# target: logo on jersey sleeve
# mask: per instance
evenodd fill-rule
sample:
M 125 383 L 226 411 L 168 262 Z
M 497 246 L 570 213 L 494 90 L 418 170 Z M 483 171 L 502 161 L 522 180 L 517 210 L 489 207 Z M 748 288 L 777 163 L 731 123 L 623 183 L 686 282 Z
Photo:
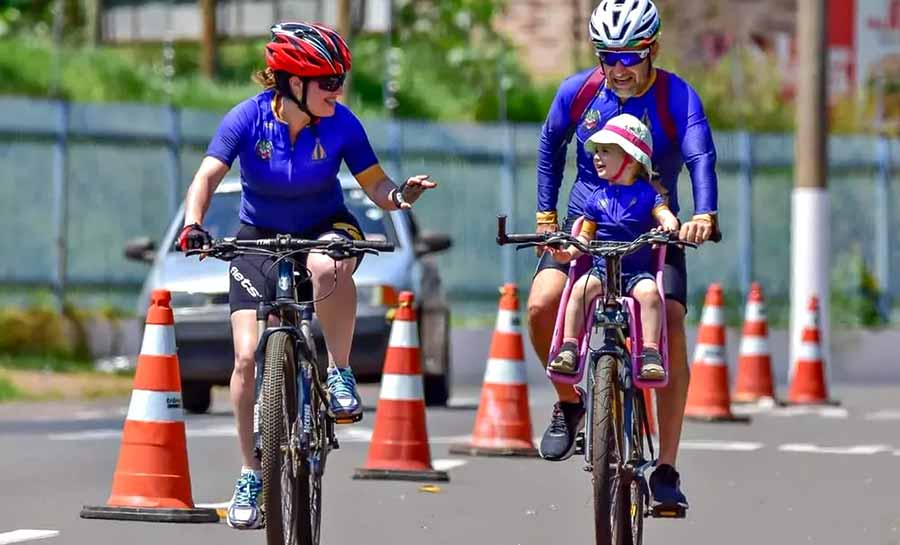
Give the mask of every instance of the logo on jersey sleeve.
M 599 111 L 595 109 L 590 109 L 586 114 L 583 122 L 583 126 L 586 130 L 590 131 L 596 128 L 598 125 L 601 117 Z
M 273 150 L 273 146 L 272 142 L 268 140 L 260 139 L 256 144 L 255 150 L 257 155 L 263 160 L 268 160 L 271 158 Z

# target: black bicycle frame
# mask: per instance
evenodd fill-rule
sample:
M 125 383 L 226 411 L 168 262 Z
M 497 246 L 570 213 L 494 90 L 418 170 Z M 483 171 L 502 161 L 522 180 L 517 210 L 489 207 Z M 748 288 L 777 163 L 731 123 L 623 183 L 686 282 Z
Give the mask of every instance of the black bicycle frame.
M 298 303 L 295 288 L 295 270 L 293 261 L 289 259 L 280 259 L 278 265 L 275 302 L 260 302 L 257 311 L 259 338 L 255 354 L 255 395 L 253 428 L 255 449 L 258 458 L 261 451 L 261 435 L 259 429 L 259 402 L 265 366 L 267 341 L 272 334 L 283 331 L 289 334 L 292 338 L 295 354 L 303 354 L 302 361 L 311 361 L 311 355 L 299 327 L 301 322 L 312 320 L 313 312 L 311 303 Z M 312 426 L 311 392 L 312 372 L 309 368 L 303 369 L 297 368 L 296 385 L 299 403 L 298 410 L 298 418 L 302 425 L 299 436 L 301 452 L 305 452 Z M 280 317 L 282 326 L 268 327 L 268 317 L 274 314 Z

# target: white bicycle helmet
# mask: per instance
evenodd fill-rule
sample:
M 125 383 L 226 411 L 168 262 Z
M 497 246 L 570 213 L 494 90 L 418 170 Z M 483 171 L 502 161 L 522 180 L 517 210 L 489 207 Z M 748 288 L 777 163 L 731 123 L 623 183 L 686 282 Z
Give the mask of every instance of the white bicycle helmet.
M 661 22 L 657 9 L 652 0 L 602 0 L 592 13 L 589 23 L 589 34 L 596 50 L 645 48 L 655 42 L 658 38 L 661 26 Z

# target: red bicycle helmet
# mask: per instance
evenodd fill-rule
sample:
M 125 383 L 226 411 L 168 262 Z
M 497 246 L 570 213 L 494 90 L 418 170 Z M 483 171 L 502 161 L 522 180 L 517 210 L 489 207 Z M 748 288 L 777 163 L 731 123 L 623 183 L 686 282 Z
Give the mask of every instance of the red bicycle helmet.
M 272 39 L 266 46 L 265 58 L 267 66 L 276 72 L 281 71 L 303 78 L 311 78 L 346 74 L 351 69 L 351 53 L 344 39 L 335 31 L 322 25 L 298 22 L 279 23 L 271 27 Z

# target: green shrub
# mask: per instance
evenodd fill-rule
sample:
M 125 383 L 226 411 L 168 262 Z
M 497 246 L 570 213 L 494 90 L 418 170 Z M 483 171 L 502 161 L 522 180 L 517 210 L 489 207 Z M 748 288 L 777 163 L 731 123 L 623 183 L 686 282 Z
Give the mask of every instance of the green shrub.
M 4 402 L 21 397 L 22 394 L 18 390 L 9 380 L 4 377 L 0 376 L 0 402 Z
M 61 313 L 43 301 L 25 307 L 11 306 L 0 308 L 0 355 L 17 357 L 22 356 L 32 356 L 50 359 L 84 361 L 90 360 L 85 323 L 93 314 L 67 305 Z

